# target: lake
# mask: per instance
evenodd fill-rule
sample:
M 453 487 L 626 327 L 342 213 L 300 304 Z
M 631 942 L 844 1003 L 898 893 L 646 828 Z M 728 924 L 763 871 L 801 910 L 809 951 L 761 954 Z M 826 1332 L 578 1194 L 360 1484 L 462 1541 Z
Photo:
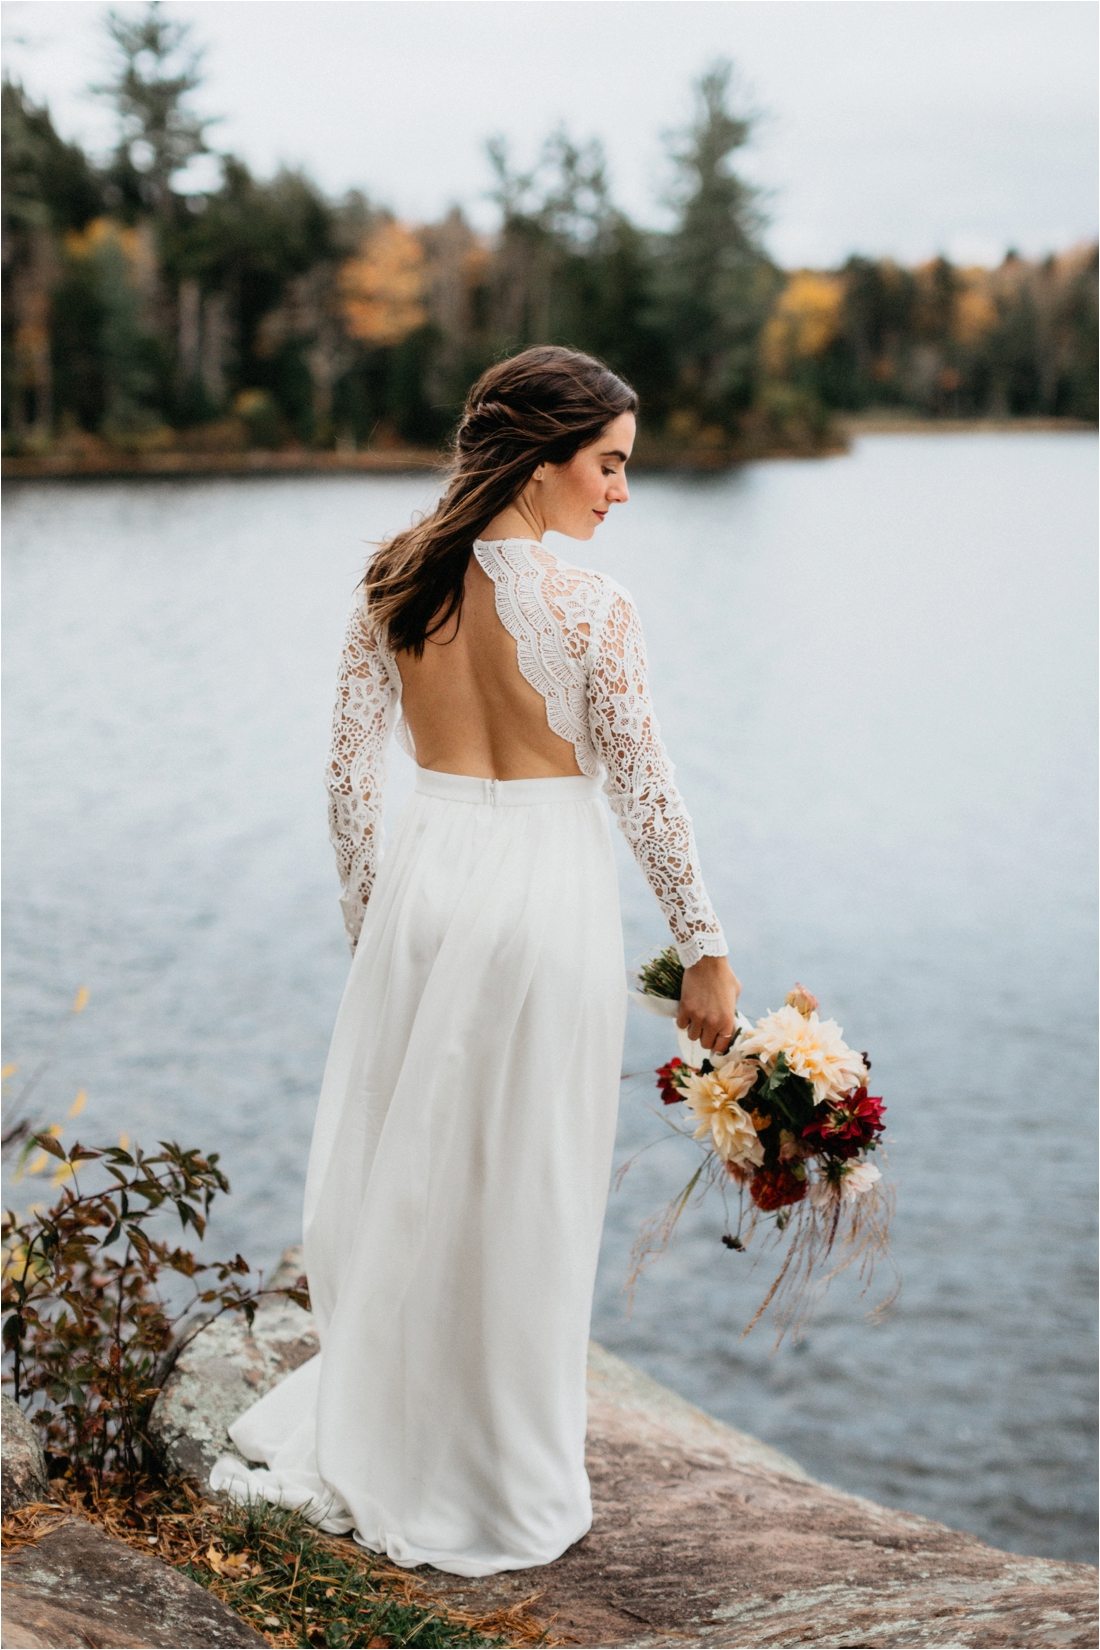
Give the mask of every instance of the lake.
M 637 1226 L 685 1180 L 683 1145 L 672 1139 L 642 1156 L 610 1199 L 593 1328 L 596 1338 L 715 1414 L 785 1450 L 822 1480 L 963 1528 L 1016 1552 L 1094 1558 L 1095 648 L 1096 441 L 1089 433 L 864 437 L 845 458 L 758 464 L 724 476 L 643 475 L 592 544 L 553 548 L 611 573 L 633 591 L 646 627 L 654 694 L 750 1014 L 778 1005 L 797 978 L 874 1058 L 874 1092 L 885 1095 L 901 1298 L 881 1325 L 845 1280 L 825 1297 L 804 1341 L 775 1351 L 765 1324 L 741 1341 L 766 1270 L 720 1246 L 721 1209 L 690 1210 L 674 1248 L 644 1276 L 628 1317 L 622 1287 Z M 48 1122 L 86 1088 L 83 1140 L 168 1138 L 221 1153 L 234 1193 L 215 1209 L 208 1246 L 266 1266 L 295 1238 L 315 1097 L 348 962 L 326 829 L 323 765 L 341 632 L 366 546 L 432 502 L 431 477 L 329 477 L 9 486 L 6 516 L 6 1056 L 28 1072 L 47 1051 L 78 985 L 90 989 L 87 1011 L 66 1027 L 39 1092 Z M 631 1010 L 624 1064 L 620 1159 L 664 1133 L 650 1071 L 674 1052 L 667 1024 Z M 667 941 L 658 908 L 620 841 L 627 963 Z M 391 807 L 409 790 L 409 763 L 394 754 Z

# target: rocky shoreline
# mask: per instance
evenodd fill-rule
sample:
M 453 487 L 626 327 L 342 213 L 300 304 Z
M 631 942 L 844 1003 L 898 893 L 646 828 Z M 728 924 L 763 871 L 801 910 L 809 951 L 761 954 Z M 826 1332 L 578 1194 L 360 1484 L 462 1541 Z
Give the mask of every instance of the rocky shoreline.
M 1006 1553 L 928 1519 L 888 1509 L 817 1483 L 781 1453 L 707 1415 L 595 1344 L 589 1358 L 589 1468 L 596 1512 L 591 1532 L 551 1566 L 476 1580 L 447 1576 L 423 1566 L 415 1578 L 442 1606 L 486 1614 L 538 1595 L 530 1609 L 556 1640 L 583 1646 L 706 1646 L 721 1650 L 762 1650 L 765 1646 L 990 1647 L 1036 1650 L 1097 1645 L 1096 1572 L 1087 1566 Z M 228 1444 L 226 1428 L 241 1410 L 317 1349 L 312 1322 L 302 1310 L 280 1299 L 261 1308 L 250 1333 L 241 1322 L 221 1320 L 196 1337 L 158 1401 L 153 1423 L 173 1465 L 200 1478 Z M 8 1606 L 4 1646 L 72 1644 L 77 1638 L 18 1636 L 25 1613 Z M 259 1643 L 242 1621 L 244 1637 L 114 1638 L 114 1644 Z M 28 1565 L 25 1548 L 5 1564 L 5 1585 L 26 1601 Z M 34 1549 L 41 1597 L 44 1542 Z M 297 1254 L 289 1250 L 280 1272 L 296 1272 Z M 99 1558 L 87 1585 L 104 1570 Z
M 196 450 L 187 445 L 127 450 L 87 436 L 75 444 L 62 441 L 45 451 L 4 454 L 1 473 L 5 480 L 150 479 L 207 479 L 219 476 L 300 476 L 318 474 L 402 474 L 446 471 L 449 461 L 445 453 L 425 448 L 389 448 L 318 450 L 306 448 Z M 879 409 L 873 412 L 835 415 L 824 433 L 776 443 L 763 434 L 729 445 L 677 445 L 640 436 L 631 465 L 632 471 L 714 471 L 763 460 L 836 456 L 847 451 L 852 441 L 862 435 L 1070 432 L 1094 431 L 1097 426 L 1075 418 L 1034 417 L 927 418 L 902 410 Z

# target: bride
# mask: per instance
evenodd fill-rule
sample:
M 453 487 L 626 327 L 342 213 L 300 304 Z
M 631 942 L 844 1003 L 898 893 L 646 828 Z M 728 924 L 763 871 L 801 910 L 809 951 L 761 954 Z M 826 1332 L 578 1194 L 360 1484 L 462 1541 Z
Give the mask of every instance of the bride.
M 729 1046 L 739 987 L 700 875 L 692 827 L 673 780 L 648 693 L 642 631 L 630 596 L 608 577 L 564 563 L 541 543 L 547 530 L 588 541 L 614 504 L 625 502 L 637 396 L 597 360 L 558 347 L 538 347 L 491 367 L 471 391 L 458 433 L 454 477 L 433 513 L 384 545 L 370 562 L 346 632 L 328 772 L 330 811 L 353 961 L 324 1076 L 308 1171 L 304 1215 L 305 1261 L 322 1351 L 242 1415 L 230 1435 L 252 1468 L 225 1456 L 213 1468 L 213 1487 L 290 1506 L 397 1562 L 474 1576 L 549 1563 L 588 1531 L 593 1513 L 584 1462 L 588 1323 L 613 1150 L 626 1000 L 616 875 L 601 785 L 666 917 L 685 968 L 679 1024 L 710 1049 Z M 395 736 L 417 763 L 416 785 L 382 860 L 379 845 L 386 745 Z

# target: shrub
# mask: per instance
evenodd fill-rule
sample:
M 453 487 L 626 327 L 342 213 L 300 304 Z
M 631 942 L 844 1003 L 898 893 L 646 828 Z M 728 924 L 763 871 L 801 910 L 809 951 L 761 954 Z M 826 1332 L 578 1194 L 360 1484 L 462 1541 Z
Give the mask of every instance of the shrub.
M 148 1434 L 148 1416 L 178 1355 L 210 1319 L 230 1310 L 243 1311 L 250 1324 L 261 1293 L 282 1293 L 307 1307 L 305 1287 L 273 1291 L 250 1289 L 243 1281 L 251 1272 L 243 1257 L 208 1263 L 154 1235 L 157 1218 L 172 1211 L 202 1239 L 212 1198 L 230 1189 L 217 1158 L 162 1141 L 157 1156 L 118 1147 L 90 1149 L 77 1144 L 67 1151 L 51 1133 L 35 1134 L 34 1144 L 60 1161 L 61 1196 L 49 1211 L 6 1212 L 2 1226 L 5 1381 L 40 1429 L 48 1452 L 67 1459 L 76 1477 L 123 1473 L 135 1494 L 138 1478 L 156 1470 L 156 1453 Z M 93 1192 L 80 1189 L 79 1168 L 95 1159 L 106 1170 L 108 1184 Z M 161 1285 L 162 1273 L 187 1280 L 191 1292 L 182 1306 L 167 1301 Z

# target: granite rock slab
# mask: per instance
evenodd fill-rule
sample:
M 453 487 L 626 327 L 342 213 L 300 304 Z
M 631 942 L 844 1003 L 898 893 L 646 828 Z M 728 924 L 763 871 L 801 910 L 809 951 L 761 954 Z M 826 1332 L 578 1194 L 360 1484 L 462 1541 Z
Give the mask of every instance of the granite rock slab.
M 913 1650 L 926 1646 L 1045 1650 L 1097 1646 L 1097 1574 L 1091 1567 L 1006 1553 L 945 1525 L 824 1486 L 779 1451 L 707 1414 L 593 1343 L 588 1366 L 588 1464 L 595 1518 L 590 1533 L 551 1565 L 469 1581 L 421 1566 L 414 1574 L 439 1600 L 483 1614 L 540 1594 L 532 1609 L 556 1637 L 592 1647 L 706 1646 L 718 1650 L 761 1650 L 773 1646 L 862 1647 L 874 1650 Z M 177 1460 L 210 1461 L 228 1445 L 224 1430 L 249 1403 L 318 1349 L 309 1315 L 293 1308 L 258 1317 L 250 1335 L 241 1322 L 215 1324 L 193 1342 L 158 1405 Z M 299 1268 L 298 1252 L 289 1250 L 279 1271 L 283 1280 Z
M 319 1346 L 311 1315 L 284 1297 L 276 1297 L 260 1304 L 250 1330 L 242 1316 L 228 1314 L 205 1327 L 180 1356 L 154 1407 L 149 1430 L 173 1468 L 206 1483 L 212 1465 L 220 1454 L 240 1455 L 228 1437 L 228 1426 L 278 1381 L 317 1353 Z M 300 1249 L 287 1250 L 268 1287 L 277 1288 L 293 1283 L 300 1273 Z
M 595 1345 L 590 1351 L 588 1465 L 594 1500 L 593 1530 L 552 1565 L 474 1581 L 418 1571 L 442 1600 L 487 1611 L 539 1592 L 534 1614 L 553 1622 L 552 1633 L 586 1646 L 707 1646 L 719 1650 L 760 1650 L 770 1646 L 870 1647 L 970 1646 L 1025 1650 L 1097 1645 L 1097 1575 L 1091 1567 L 1005 1553 L 941 1524 L 820 1485 L 779 1453 L 712 1418 Z
M 49 1499 L 46 1461 L 36 1430 L 15 1402 L 5 1394 L 0 1397 L 0 1418 L 3 1422 L 0 1437 L 0 1492 L 2 1496 L 2 1514 L 4 1518 L 22 1506 Z
M 267 1641 L 210 1592 L 152 1556 L 146 1556 L 75 1516 L 44 1535 L 38 1542 L 18 1549 L 3 1561 L 3 1623 L 0 1635 L 2 1650 L 41 1650 L 77 1646 L 98 1646 L 118 1650 L 204 1650 L 208 1647 L 265 1646 Z

